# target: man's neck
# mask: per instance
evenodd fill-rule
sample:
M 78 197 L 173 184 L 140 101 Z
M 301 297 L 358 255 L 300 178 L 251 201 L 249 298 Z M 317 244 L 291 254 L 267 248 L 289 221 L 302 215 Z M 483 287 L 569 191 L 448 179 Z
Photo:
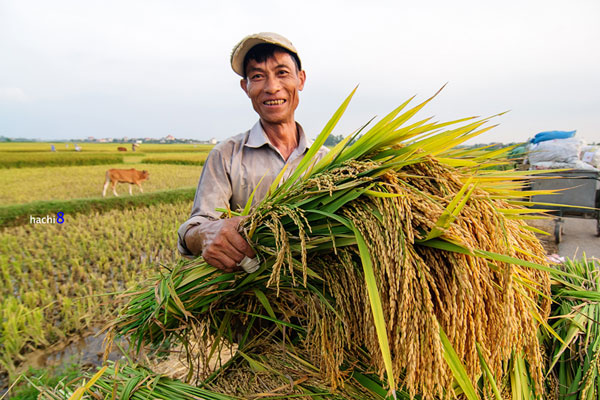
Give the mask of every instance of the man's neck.
M 271 124 L 261 119 L 260 123 L 271 144 L 278 149 L 284 160 L 287 160 L 294 150 L 298 147 L 299 137 L 295 121 L 278 124 Z

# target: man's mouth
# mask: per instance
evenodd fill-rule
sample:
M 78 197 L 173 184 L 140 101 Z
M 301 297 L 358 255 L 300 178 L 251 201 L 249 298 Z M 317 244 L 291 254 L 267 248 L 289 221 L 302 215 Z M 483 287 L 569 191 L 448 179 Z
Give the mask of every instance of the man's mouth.
M 267 100 L 263 102 L 263 104 L 268 105 L 280 105 L 285 103 L 287 101 L 283 99 L 279 99 L 277 100 Z

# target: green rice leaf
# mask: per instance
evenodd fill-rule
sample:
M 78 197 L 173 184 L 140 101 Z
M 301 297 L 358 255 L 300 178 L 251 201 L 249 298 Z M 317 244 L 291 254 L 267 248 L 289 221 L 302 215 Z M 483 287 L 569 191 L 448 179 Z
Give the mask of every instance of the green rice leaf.
M 479 343 L 476 343 L 476 347 L 481 366 L 483 367 L 485 374 L 494 394 L 496 400 L 502 400 L 502 397 L 496 383 L 496 380 L 492 372 L 486 362 L 483 356 L 481 347 Z
M 251 193 L 241 214 L 241 215 L 245 216 L 249 215 L 253 199 L 258 188 L 261 184 L 266 175 L 266 174 L 261 177 L 261 178 L 254 189 Z M 280 175 L 285 171 L 287 164 L 286 164 L 280 173 Z M 275 180 L 274 182 L 279 182 L 280 177 L 278 176 Z
M 279 188 L 280 192 L 289 189 L 290 186 L 295 183 L 298 178 L 304 174 L 307 169 L 314 163 L 313 159 L 320 149 L 345 111 L 350 101 L 357 89 L 357 86 L 345 100 L 325 126 L 323 130 L 315 140 L 293 173 Z
M 471 381 L 461 361 L 455 351 L 450 341 L 446 335 L 440 324 L 440 337 L 444 350 L 443 356 L 451 370 L 455 379 L 466 397 L 470 400 L 478 400 L 478 397 Z
M 425 240 L 430 240 L 441 236 L 450 226 L 467 202 L 477 185 L 471 185 L 473 179 L 471 176 L 448 205 L 442 214 L 436 222 L 436 226 L 427 234 Z

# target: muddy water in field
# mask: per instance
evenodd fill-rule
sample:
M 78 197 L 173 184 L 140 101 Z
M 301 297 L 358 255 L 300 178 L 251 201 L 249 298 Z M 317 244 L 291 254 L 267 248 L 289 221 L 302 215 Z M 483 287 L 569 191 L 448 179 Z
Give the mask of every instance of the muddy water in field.
M 95 329 L 73 337 L 53 345 L 48 348 L 37 350 L 26 355 L 26 360 L 19 369 L 20 373 L 26 371 L 31 367 L 36 369 L 58 367 L 75 363 L 79 365 L 84 369 L 101 365 L 103 360 L 104 350 L 103 342 L 106 336 L 105 333 L 99 333 L 101 329 Z M 0 399 L 5 394 L 9 386 L 8 376 L 0 376 Z M 108 359 L 114 361 L 121 359 L 123 355 L 116 344 L 113 347 L 113 351 L 109 354 Z M 124 340 L 117 343 L 127 352 L 128 345 Z
M 70 338 L 67 342 L 58 344 L 46 349 L 37 351 L 28 356 L 27 365 L 36 368 L 50 367 L 59 365 L 65 362 L 77 363 L 85 367 L 101 365 L 103 359 L 104 349 L 103 342 L 105 338 L 105 333 L 99 335 L 97 330 Z M 113 346 L 113 350 L 109 356 L 110 361 L 119 359 L 122 355 L 117 346 Z

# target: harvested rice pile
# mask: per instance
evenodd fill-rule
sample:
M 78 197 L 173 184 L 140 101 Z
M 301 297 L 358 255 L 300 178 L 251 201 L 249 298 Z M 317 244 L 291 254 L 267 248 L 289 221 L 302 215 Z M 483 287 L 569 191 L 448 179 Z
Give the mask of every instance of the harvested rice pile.
M 549 311 L 549 281 L 543 247 L 520 217 L 527 213 L 512 201 L 523 177 L 512 172 L 485 169 L 496 162 L 497 155 L 455 150 L 456 145 L 489 128 L 480 128 L 488 119 L 475 121 L 451 130 L 440 130 L 449 125 L 423 121 L 405 124 L 425 103 L 401 114 L 402 106 L 380 121 L 353 144 L 341 143 L 320 164 L 310 164 L 310 158 L 328 135 L 347 104 L 348 99 L 332 119 L 294 175 L 273 190 L 255 210 L 245 210 L 249 215 L 242 228 L 261 258 L 261 267 L 256 273 L 221 273 L 200 260 L 178 264 L 149 288 L 136 293 L 113 327 L 118 335 L 130 334 L 139 346 L 165 344 L 177 339 L 198 344 L 205 368 L 190 370 L 205 389 L 244 398 L 293 394 L 347 399 L 384 398 L 387 393 L 428 398 L 481 397 L 511 390 L 510 374 L 524 371 L 519 357 L 524 357 L 537 395 L 542 391 L 542 357 L 537 337 L 538 321 L 545 321 Z M 220 348 L 236 345 L 238 350 L 230 360 L 213 361 Z

